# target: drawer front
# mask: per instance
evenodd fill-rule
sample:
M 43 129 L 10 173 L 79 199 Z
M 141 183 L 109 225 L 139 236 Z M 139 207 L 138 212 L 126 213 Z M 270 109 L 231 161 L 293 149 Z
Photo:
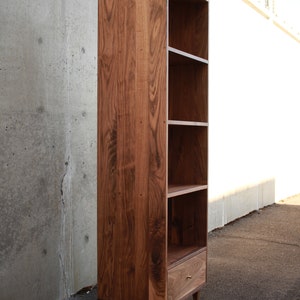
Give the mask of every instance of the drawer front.
M 168 274 L 168 300 L 181 299 L 191 294 L 194 290 L 198 288 L 205 283 L 206 279 L 206 251 L 205 251 L 187 260 L 173 268 L 169 269 Z

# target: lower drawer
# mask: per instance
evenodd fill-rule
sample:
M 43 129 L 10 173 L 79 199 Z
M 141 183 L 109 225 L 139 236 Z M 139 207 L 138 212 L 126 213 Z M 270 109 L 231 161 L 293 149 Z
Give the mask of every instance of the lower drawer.
M 192 293 L 198 288 L 205 283 L 206 279 L 206 251 L 200 253 L 178 265 L 168 270 L 168 300 L 182 299 L 188 296 Z

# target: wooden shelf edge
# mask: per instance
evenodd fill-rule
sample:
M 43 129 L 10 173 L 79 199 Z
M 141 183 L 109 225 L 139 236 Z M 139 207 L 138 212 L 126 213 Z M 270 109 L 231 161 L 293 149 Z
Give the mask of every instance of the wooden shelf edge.
M 168 267 L 167 265 L 168 270 L 172 269 L 173 268 L 187 260 L 203 252 L 207 251 L 207 247 L 205 245 L 204 247 L 200 247 L 189 252 L 185 255 L 183 256 L 179 259 L 174 262 L 168 263 Z M 169 257 L 169 254 L 168 255 Z
M 178 196 L 195 192 L 207 189 L 208 187 L 208 185 L 171 185 L 169 186 L 168 187 L 168 198 L 170 198 Z
M 191 54 L 180 50 L 172 47 L 170 46 L 168 46 L 168 51 L 185 57 L 202 63 L 207 64 L 208 64 L 208 60 Z
M 168 125 L 172 125 L 185 126 L 193 126 L 204 127 L 208 127 L 208 122 L 204 122 L 190 121 L 171 120 L 168 120 Z

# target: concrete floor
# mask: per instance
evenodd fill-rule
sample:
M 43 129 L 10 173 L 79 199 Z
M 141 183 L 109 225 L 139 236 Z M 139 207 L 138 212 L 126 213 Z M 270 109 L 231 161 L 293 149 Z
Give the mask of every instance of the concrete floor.
M 214 300 L 256 299 L 261 300 L 300 300 L 300 195 L 299 195 L 253 213 L 209 234 L 208 282 L 201 292 L 201 299 Z M 71 299 L 97 300 L 96 288 L 87 295 L 77 295 Z
M 208 283 L 201 293 L 201 299 L 220 299 L 224 300 L 241 299 L 268 299 L 277 300 L 281 299 L 292 300 L 300 299 L 300 196 L 296 196 L 270 206 L 232 223 L 219 230 L 212 232 L 209 237 Z

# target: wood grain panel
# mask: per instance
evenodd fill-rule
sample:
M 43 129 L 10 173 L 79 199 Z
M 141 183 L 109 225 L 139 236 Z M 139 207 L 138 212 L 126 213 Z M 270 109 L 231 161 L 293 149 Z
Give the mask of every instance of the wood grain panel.
M 181 264 L 169 270 L 168 275 L 168 300 L 185 299 L 189 296 L 196 292 L 205 282 L 206 278 L 206 250 Z
M 118 95 L 114 80 L 118 75 L 118 61 L 117 57 L 118 53 L 115 47 L 118 38 L 117 17 L 118 12 L 113 2 L 107 1 L 99 1 L 99 18 L 98 49 L 99 53 L 98 60 L 98 150 L 97 158 L 98 170 L 98 204 L 97 208 L 98 228 L 98 266 L 98 291 L 99 299 L 111 299 L 114 294 L 115 267 L 117 259 L 116 256 L 117 240 L 115 236 L 117 233 L 117 215 L 114 213 L 117 209 L 118 204 L 117 193 L 117 183 L 118 179 L 117 168 L 117 101 Z
M 169 127 L 169 146 L 168 161 L 169 185 L 207 185 L 207 158 L 208 160 L 207 128 L 205 127 L 170 126 Z
M 193 300 L 200 300 L 200 291 L 198 291 L 194 294 L 193 295 Z
M 169 233 L 168 238 L 168 244 L 171 250 L 174 245 L 184 248 L 186 245 L 188 250 L 190 246 L 207 247 L 207 190 L 201 191 L 169 199 L 168 212 Z
M 189 1 L 178 1 L 170 0 L 169 5 L 169 46 L 173 47 L 178 49 L 206 59 L 208 59 L 208 3 L 204 1 L 193 2 Z
M 99 0 L 98 67 L 98 299 L 165 299 L 166 295 L 166 117 L 166 4 L 164 0 L 137 1 L 133 0 Z
M 191 246 L 181 246 L 169 244 L 168 247 L 168 269 L 170 269 L 182 263 L 188 259 L 189 259 L 199 253 L 206 251 L 207 247 Z
M 208 65 L 188 58 L 186 58 L 174 53 L 169 53 L 169 60 L 170 64 L 169 69 L 169 119 L 174 120 L 178 120 L 202 122 L 208 122 Z
M 147 299 L 149 287 L 149 254 L 148 250 L 149 228 L 148 220 L 149 212 L 149 196 L 148 185 L 149 163 L 148 165 L 149 155 L 148 124 L 149 113 L 148 86 L 148 78 L 149 42 L 149 29 L 148 23 L 149 7 L 142 1 L 136 1 L 137 9 L 136 14 L 136 73 L 137 77 L 136 88 L 137 96 L 134 109 L 136 114 L 136 121 L 135 125 L 136 131 L 136 142 L 135 153 L 137 169 L 136 170 L 136 190 L 135 217 L 138 224 L 134 233 L 137 240 L 135 247 L 136 259 L 136 268 L 135 281 L 136 283 L 133 294 L 135 298 Z M 140 281 L 141 277 L 144 280 Z
M 135 261 L 136 255 L 134 245 L 139 242 L 134 232 L 139 225 L 135 218 L 135 208 L 136 196 L 135 198 L 136 172 L 137 168 L 135 152 L 136 134 L 135 123 L 136 115 L 135 104 L 137 95 L 135 90 L 136 82 L 136 37 L 135 33 L 136 29 L 136 5 L 134 0 L 120 1 L 116 6 L 118 9 L 118 61 L 118 72 L 116 80 L 117 94 L 117 166 L 118 175 L 117 182 L 117 203 L 116 212 L 118 221 L 114 238 L 118 241 L 115 250 L 116 261 L 115 268 L 116 272 L 114 278 L 114 298 L 119 299 L 129 299 L 133 297 L 136 283 L 135 276 Z M 145 285 L 146 280 L 142 276 L 141 281 L 141 286 Z M 119 48 L 122 44 L 124 45 L 121 52 Z
M 168 188 L 168 198 L 174 197 L 186 194 L 191 193 L 205 189 L 209 186 L 205 185 L 169 185 Z
M 157 0 L 155 1 L 150 1 L 150 13 L 149 17 L 150 31 L 150 45 L 149 78 L 149 87 L 148 91 L 149 105 L 149 134 L 148 136 L 150 144 L 149 169 L 149 258 L 150 276 L 150 282 L 149 299 L 165 299 L 167 293 L 166 286 L 167 275 L 166 270 L 166 208 L 166 148 L 166 128 L 167 124 L 166 115 L 166 66 L 167 62 L 166 55 L 166 1 Z

